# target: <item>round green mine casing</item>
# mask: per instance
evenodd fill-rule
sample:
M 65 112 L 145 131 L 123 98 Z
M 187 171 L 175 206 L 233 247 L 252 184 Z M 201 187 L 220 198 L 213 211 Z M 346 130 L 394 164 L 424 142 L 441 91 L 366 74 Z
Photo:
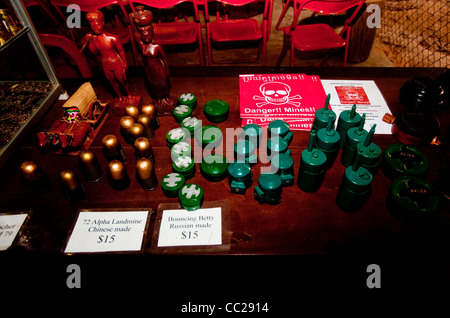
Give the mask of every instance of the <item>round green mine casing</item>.
M 197 99 L 195 95 L 191 93 L 185 93 L 181 95 L 180 96 L 178 99 L 178 103 L 181 105 L 186 105 L 190 107 L 193 111 L 197 106 Z
M 202 162 L 200 165 L 200 170 L 202 174 L 208 181 L 212 181 L 214 182 L 223 180 L 227 175 L 228 164 L 227 160 L 225 156 L 219 155 L 213 154 L 215 155 L 209 155 L 203 158 Z
M 179 124 L 186 118 L 191 116 L 192 112 L 192 110 L 189 106 L 185 105 L 180 105 L 176 107 L 175 107 L 173 111 L 173 114 L 176 121 Z
M 381 165 L 383 171 L 389 178 L 394 179 L 397 177 L 408 175 L 410 176 L 425 177 L 429 168 L 429 162 L 425 154 L 415 147 L 403 144 L 391 144 L 385 148 Z
M 204 193 L 202 187 L 196 184 L 190 183 L 192 184 L 186 184 L 179 189 L 178 196 L 180 205 L 185 209 L 189 211 L 192 211 L 200 209 L 202 205 L 204 197 Z
M 251 164 L 256 164 L 257 162 L 257 156 L 253 153 L 255 153 L 255 148 L 253 143 L 247 140 L 240 140 L 235 143 L 234 148 L 234 157 L 236 161 L 240 162 L 244 162 L 244 161 Z
M 403 221 L 410 222 L 417 222 L 430 221 L 436 218 L 440 213 L 442 206 L 441 198 L 438 192 L 435 188 L 418 177 L 412 176 L 403 176 L 393 180 L 388 192 L 388 195 L 386 200 L 387 208 L 394 216 Z
M 262 131 L 262 127 L 260 125 L 254 124 L 248 124 L 243 127 L 244 139 L 249 141 L 253 143 L 256 148 L 258 148 L 260 143 Z
M 229 113 L 229 106 L 227 102 L 220 100 L 211 100 L 213 101 L 208 101 L 204 106 L 204 113 L 207 119 L 212 122 L 215 123 L 219 123 L 224 121 L 227 120 Z
M 218 127 L 214 125 L 207 125 L 200 128 L 202 129 L 197 129 L 195 132 L 195 138 L 198 144 L 201 144 L 203 148 L 209 145 L 213 147 L 219 145 L 222 140 L 223 136 L 222 132 L 219 127 Z
M 161 187 L 163 192 L 167 197 L 171 198 L 175 198 L 178 196 L 178 192 L 181 187 L 185 184 L 185 179 L 183 175 L 182 174 L 173 172 L 166 175 L 162 178 L 161 183 Z

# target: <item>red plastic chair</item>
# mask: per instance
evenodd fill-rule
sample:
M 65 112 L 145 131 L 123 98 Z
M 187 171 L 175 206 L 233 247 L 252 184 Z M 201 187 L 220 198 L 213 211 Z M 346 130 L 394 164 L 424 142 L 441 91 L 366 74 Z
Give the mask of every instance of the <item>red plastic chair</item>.
M 154 31 L 154 42 L 164 46 L 171 45 L 179 45 L 192 44 L 198 42 L 199 57 L 200 65 L 204 66 L 203 45 L 201 27 L 198 10 L 197 0 L 128 0 L 131 9 L 135 12 L 135 8 L 134 4 L 140 4 L 150 7 L 149 10 L 153 13 L 155 17 L 159 18 L 157 22 L 153 25 Z M 163 13 L 164 9 L 174 9 L 171 13 L 175 13 L 174 17 L 171 18 Z M 192 16 L 187 13 L 189 9 L 193 9 Z M 177 14 L 178 10 L 183 15 L 180 19 Z M 192 6 L 188 5 L 187 2 L 191 2 Z M 171 21 L 163 21 L 163 18 L 169 20 Z
M 128 43 L 132 44 L 131 45 L 135 65 L 137 60 L 137 52 L 134 44 L 134 40 L 129 23 L 128 15 L 124 7 L 122 0 L 78 0 L 76 1 L 72 0 L 49 0 L 51 4 L 60 15 L 65 22 L 66 20 L 66 15 L 61 11 L 60 7 L 70 8 L 74 5 L 78 5 L 80 10 L 84 12 L 88 12 L 94 10 L 100 10 L 110 6 L 117 6 L 122 15 L 122 18 L 125 22 L 126 26 L 122 26 L 119 20 L 119 16 L 115 13 L 115 26 L 110 27 L 109 25 L 105 25 L 105 31 L 114 34 L 119 38 L 122 45 Z M 74 43 L 76 43 L 75 36 L 72 28 L 71 30 L 71 36 Z
M 264 6 L 260 22 L 254 18 L 240 19 L 233 19 L 228 15 L 227 6 L 237 6 L 242 7 L 248 5 L 261 5 L 262 0 L 211 0 L 218 3 L 214 21 L 210 21 L 208 10 L 204 10 L 207 22 L 207 36 L 208 56 L 209 64 L 220 63 L 229 63 L 254 62 L 260 59 L 262 48 L 262 65 L 265 66 L 266 56 L 266 50 L 270 29 L 270 21 L 272 14 L 273 0 L 264 0 L 263 3 Z M 251 41 L 261 41 L 256 58 L 242 59 L 235 59 L 215 60 L 213 56 L 212 42 L 224 43 L 227 42 L 248 42 Z
M 40 33 L 39 36 L 41 41 L 45 46 L 54 47 L 58 47 L 64 51 L 75 63 L 80 73 L 82 78 L 93 78 L 94 74 L 89 66 L 85 57 L 80 51 L 78 47 L 74 43 L 64 36 L 51 34 L 44 34 Z M 64 73 L 57 70 L 58 76 L 64 78 L 73 77 L 73 75 Z
M 344 55 L 343 65 L 346 66 L 347 62 L 349 41 L 350 39 L 351 28 L 366 0 L 304 0 L 299 4 L 294 0 L 294 9 L 295 11 L 293 20 L 290 26 L 282 28 L 279 27 L 289 4 L 288 0 L 276 25 L 276 29 L 283 30 L 285 36 L 283 49 L 276 65 L 280 64 L 290 44 L 290 66 L 294 66 L 295 49 L 302 52 L 318 51 L 345 48 Z M 302 10 L 311 10 L 316 13 L 331 15 L 343 12 L 356 7 L 356 8 L 349 18 L 345 22 L 343 27 L 339 34 L 330 26 L 324 23 L 310 24 L 298 24 L 299 17 Z M 322 65 L 325 62 L 326 58 L 322 61 Z

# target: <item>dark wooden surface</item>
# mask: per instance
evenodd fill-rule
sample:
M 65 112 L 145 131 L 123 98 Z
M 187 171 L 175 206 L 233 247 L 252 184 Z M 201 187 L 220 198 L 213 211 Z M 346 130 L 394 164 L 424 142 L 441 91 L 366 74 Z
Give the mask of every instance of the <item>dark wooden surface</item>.
M 339 155 L 334 165 L 327 173 L 321 189 L 317 192 L 310 194 L 302 192 L 296 185 L 283 189 L 282 202 L 276 206 L 258 203 L 253 197 L 253 189 L 257 182 L 261 164 L 253 167 L 253 184 L 244 195 L 231 194 L 227 179 L 217 183 L 207 182 L 200 173 L 198 162 L 195 177 L 189 181 L 204 187 L 205 201 L 228 200 L 230 207 L 230 229 L 232 233 L 232 243 L 228 254 L 330 254 L 411 251 L 442 251 L 447 249 L 450 242 L 450 217 L 448 211 L 443 210 L 438 221 L 430 225 L 412 226 L 401 222 L 391 215 L 384 205 L 390 181 L 380 170 L 372 184 L 373 193 L 364 207 L 355 213 L 347 213 L 336 207 L 335 200 L 344 170 L 339 160 Z M 85 198 L 78 202 L 68 202 L 58 188 L 58 174 L 65 169 L 74 169 L 79 173 L 76 157 L 49 154 L 41 155 L 37 146 L 36 132 L 49 128 L 53 121 L 60 117 L 62 101 L 58 101 L 29 136 L 23 146 L 14 153 L 0 171 L 0 212 L 33 210 L 32 216 L 14 249 L 61 253 L 65 246 L 67 237 L 79 209 L 100 208 L 150 208 L 156 211 L 159 204 L 177 202 L 163 194 L 159 185 L 154 191 L 146 191 L 141 188 L 134 177 L 134 151 L 131 145 L 126 144 L 119 132 L 119 117 L 110 116 L 91 147 L 98 157 L 105 173 L 107 162 L 101 151 L 101 139 L 108 134 L 114 134 L 118 136 L 127 156 L 126 167 L 131 179 L 131 186 L 123 191 L 113 191 L 105 176 L 96 183 L 83 182 L 87 192 Z M 331 69 L 221 68 L 210 68 L 174 69 L 172 73 L 172 95 L 177 97 L 184 92 L 193 92 L 198 97 L 198 106 L 193 114 L 208 123 L 202 112 L 204 103 L 213 99 L 223 99 L 230 104 L 230 115 L 227 121 L 218 125 L 225 133 L 225 128 L 235 128 L 240 126 L 238 73 L 305 73 L 323 78 L 362 79 L 374 79 L 394 115 L 402 106 L 398 100 L 398 90 L 406 80 L 416 75 L 436 77 L 440 70 L 432 69 Z M 151 143 L 155 155 L 157 176 L 159 180 L 166 174 L 172 172 L 169 148 L 165 144 L 165 135 L 170 129 L 179 126 L 172 117 L 161 117 L 161 125 Z M 39 191 L 34 191 L 23 186 L 19 179 L 19 165 L 28 159 L 38 162 L 51 180 L 50 188 Z M 426 180 L 432 182 L 437 175 L 439 169 L 447 164 L 448 158 L 447 146 L 445 142 L 439 147 L 421 147 L 430 160 L 431 168 Z M 295 131 L 290 147 L 294 161 L 296 182 L 301 152 L 306 148 L 309 132 Z M 142 95 L 145 103 L 152 101 L 145 88 L 144 78 L 139 70 L 130 72 L 129 80 L 132 93 Z M 104 102 L 111 98 L 110 88 L 100 79 L 91 81 L 100 100 Z M 441 122 L 441 136 L 446 136 L 450 118 L 448 109 L 442 109 L 438 115 Z M 375 135 L 373 141 L 383 149 L 389 144 L 397 142 L 392 135 Z M 63 81 L 63 86 L 71 95 L 83 82 L 82 80 Z M 148 253 L 154 225 L 154 212 L 143 253 Z

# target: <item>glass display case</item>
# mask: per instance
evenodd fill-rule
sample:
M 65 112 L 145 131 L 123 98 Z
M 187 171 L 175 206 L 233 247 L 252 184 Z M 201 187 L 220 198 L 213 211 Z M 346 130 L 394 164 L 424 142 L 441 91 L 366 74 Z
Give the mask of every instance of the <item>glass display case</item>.
M 0 0 L 0 128 L 0 165 L 1 167 L 14 150 L 20 145 L 24 138 L 47 111 L 53 103 L 63 91 L 54 69 L 24 6 L 21 0 Z

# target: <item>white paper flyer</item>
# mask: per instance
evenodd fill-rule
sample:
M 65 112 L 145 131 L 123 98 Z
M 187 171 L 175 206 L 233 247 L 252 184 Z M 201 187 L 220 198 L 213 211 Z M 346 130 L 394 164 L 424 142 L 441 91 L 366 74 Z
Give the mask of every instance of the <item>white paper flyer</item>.
M 383 116 L 387 113 L 391 112 L 382 94 L 373 80 L 337 80 L 321 80 L 324 89 L 326 93 L 331 95 L 330 102 L 331 107 L 336 113 L 338 119 L 342 111 L 350 109 L 355 103 L 357 106 L 357 112 L 361 115 L 365 113 L 366 115 L 366 119 L 364 128 L 368 131 L 374 124 L 378 125 L 376 127 L 375 134 L 391 134 L 391 124 L 382 121 Z

